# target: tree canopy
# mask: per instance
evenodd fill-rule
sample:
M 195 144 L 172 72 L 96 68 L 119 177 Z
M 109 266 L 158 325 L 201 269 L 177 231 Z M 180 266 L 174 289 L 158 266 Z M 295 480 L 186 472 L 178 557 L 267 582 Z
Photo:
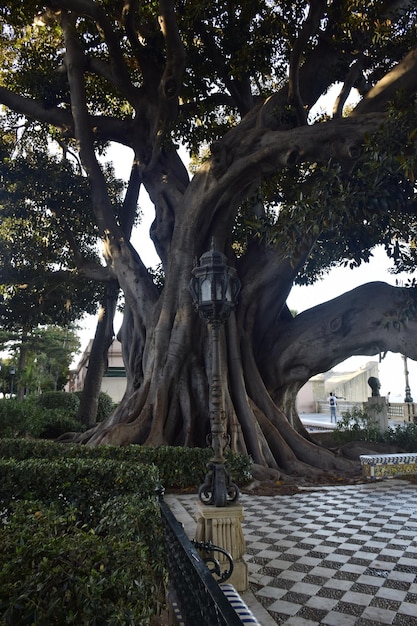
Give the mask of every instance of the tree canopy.
M 417 115 L 417 53 L 415 1 L 379 0 L 365 4 L 354 0 L 199 2 L 176 1 L 57 0 L 47 3 L 5 1 L 0 8 L 1 38 L 0 102 L 4 104 L 3 131 L 21 149 L 44 154 L 53 144 L 78 164 L 90 190 L 89 200 L 96 234 L 102 241 L 103 262 L 68 244 L 70 254 L 78 253 L 74 271 L 77 276 L 119 286 L 125 298 L 124 320 L 120 333 L 128 378 L 125 398 L 110 419 L 81 437 L 90 444 L 139 442 L 202 445 L 209 428 L 208 414 L 211 348 L 206 329 L 193 311 L 188 287 L 194 260 L 209 248 L 212 239 L 237 271 L 242 287 L 236 311 L 221 331 L 225 420 L 232 447 L 250 453 L 258 464 L 288 472 L 346 469 L 346 463 L 312 444 L 295 411 L 295 393 L 309 378 L 353 354 L 373 354 L 390 349 L 417 358 L 415 290 L 374 283 L 293 318 L 285 303 L 293 283 L 309 283 L 338 263 L 355 267 L 368 260 L 376 244 L 382 244 L 400 269 L 414 270 L 416 257 L 416 210 L 415 187 Z M 163 284 L 145 266 L 130 240 L 142 185 L 156 209 L 150 235 L 162 264 Z M 101 158 L 112 141 L 130 147 L 133 155 L 122 206 L 115 199 Z M 75 219 L 67 233 L 68 243 L 80 236 L 83 224 Z M 337 88 L 332 108 L 320 109 L 320 98 Z M 192 158 L 191 175 L 180 158 L 184 147 Z

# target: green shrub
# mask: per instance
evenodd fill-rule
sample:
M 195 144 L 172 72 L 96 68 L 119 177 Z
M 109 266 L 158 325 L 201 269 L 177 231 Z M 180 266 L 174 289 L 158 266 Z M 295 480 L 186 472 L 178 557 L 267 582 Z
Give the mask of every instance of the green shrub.
M 133 541 L 138 541 L 143 544 L 145 552 L 144 556 L 147 561 L 152 564 L 153 569 L 158 570 L 162 577 L 164 573 L 164 556 L 165 550 L 164 546 L 163 529 L 161 522 L 160 511 L 156 497 L 145 499 L 137 493 L 112 497 L 102 504 L 98 523 L 94 531 L 101 536 L 109 534 Z
M 360 441 L 379 442 L 383 441 L 379 426 L 366 412 L 355 406 L 351 410 L 342 414 L 342 418 L 338 421 L 334 433 L 334 437 L 337 442 L 344 443 L 351 441 Z
M 58 409 L 38 409 L 36 416 L 32 414 L 30 421 L 30 428 L 29 433 L 32 437 L 36 437 L 42 439 L 55 439 L 64 434 L 70 432 L 82 432 L 86 427 L 64 410 Z
M 17 437 L 26 435 L 29 429 L 30 421 L 34 411 L 32 403 L 21 402 L 15 399 L 0 399 L 0 437 Z
M 97 523 L 100 516 L 100 507 L 111 497 L 126 494 L 137 494 L 144 500 L 154 495 L 159 483 L 157 468 L 151 465 L 142 465 L 104 459 L 80 459 L 63 457 L 52 459 L 29 459 L 22 461 L 11 459 L 0 461 L 0 500 L 5 508 L 15 499 L 39 500 L 48 505 L 55 503 L 65 507 L 70 504 L 76 507 L 87 523 Z
M 31 396 L 23 400 L 11 399 L 0 399 L 0 437 L 23 437 L 27 436 L 52 439 L 70 431 L 81 432 L 85 427 L 76 420 L 74 408 L 74 398 L 78 401 L 74 394 L 67 394 L 63 392 L 49 392 L 38 396 Z M 63 408 L 55 408 L 54 404 L 62 403 L 64 397 Z
M 79 399 L 76 393 L 68 393 L 61 391 L 50 391 L 40 394 L 37 398 L 37 405 L 46 409 L 56 409 L 65 411 L 74 418 L 79 406 Z
M 110 446 L 99 446 L 92 448 L 77 444 L 65 444 L 42 441 L 10 440 L 0 440 L 0 458 L 13 458 L 20 460 L 31 458 L 55 458 L 64 456 L 71 458 L 110 459 L 114 461 L 153 464 L 157 466 L 161 483 L 166 488 L 195 488 L 203 482 L 207 471 L 207 464 L 213 452 L 208 448 L 190 448 L 163 446 L 157 448 L 132 444 L 124 447 Z M 250 481 L 252 461 L 249 457 L 228 451 L 226 457 L 232 480 L 238 484 L 244 484 Z
M 388 444 L 402 448 L 406 452 L 415 452 L 417 449 L 417 424 L 413 422 L 408 422 L 403 424 L 394 426 L 396 428 L 389 427 L 383 436 L 383 440 Z
M 154 563 L 150 558 L 149 546 L 134 538 L 124 536 L 122 532 L 103 534 L 98 534 L 91 528 L 80 524 L 77 510 L 70 507 L 63 512 L 52 506 L 46 508 L 42 502 L 15 502 L 13 512 L 1 529 L 0 557 L 0 624 L 7 625 L 25 624 L 59 626 L 66 624 L 97 626 L 137 625 L 149 626 L 152 616 L 159 613 L 163 597 L 163 570 L 160 563 Z
M 100 422 L 107 418 L 110 414 L 111 415 L 115 408 L 115 405 L 112 399 L 108 394 L 104 392 L 100 392 L 99 396 L 97 413 L 96 422 Z

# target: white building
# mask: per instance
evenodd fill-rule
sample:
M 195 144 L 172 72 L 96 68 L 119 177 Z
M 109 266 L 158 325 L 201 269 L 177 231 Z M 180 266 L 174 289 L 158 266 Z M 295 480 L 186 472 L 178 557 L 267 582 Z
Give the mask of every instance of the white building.
M 126 384 L 126 373 L 122 356 L 122 348 L 119 341 L 114 340 L 108 351 L 108 367 L 103 377 L 101 387 L 101 391 L 107 393 L 112 399 L 114 403 L 119 403 L 124 395 Z M 82 355 L 76 368 L 70 372 L 70 379 L 66 386 L 66 391 L 73 392 L 82 391 L 87 372 L 92 343 L 91 339 L 87 347 Z
M 335 370 L 316 375 L 305 384 L 300 390 L 297 396 L 296 406 L 299 414 L 308 413 L 316 413 L 319 402 L 326 402 L 327 398 L 332 391 L 337 398 L 349 402 L 354 402 L 361 403 L 366 402 L 372 393 L 367 381 L 371 377 L 379 378 L 379 365 L 377 361 L 369 361 L 359 369 L 351 372 L 338 372 Z

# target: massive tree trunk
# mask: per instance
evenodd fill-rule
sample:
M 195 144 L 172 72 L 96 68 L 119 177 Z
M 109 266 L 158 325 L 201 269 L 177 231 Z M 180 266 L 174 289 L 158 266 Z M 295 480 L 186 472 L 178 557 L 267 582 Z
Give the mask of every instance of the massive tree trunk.
M 127 300 L 121 337 L 128 379 L 126 393 L 116 412 L 105 422 L 77 439 L 89 445 L 105 444 L 124 445 L 134 442 L 158 446 L 163 444 L 204 446 L 210 426 L 209 388 L 211 372 L 212 348 L 206 324 L 194 312 L 188 287 L 194 263 L 210 246 L 211 239 L 237 270 L 242 286 L 237 309 L 221 329 L 221 364 L 228 430 L 232 448 L 251 455 L 255 463 L 291 474 L 315 476 L 322 472 L 352 472 L 351 462 L 313 443 L 301 424 L 295 410 L 295 396 L 302 385 L 313 375 L 328 369 L 352 354 L 376 354 L 385 350 L 400 351 L 416 359 L 417 349 L 414 338 L 417 324 L 401 314 L 410 291 L 373 283 L 293 319 L 286 307 L 286 300 L 297 274 L 309 256 L 316 237 L 305 237 L 292 257 L 272 244 L 250 241 L 244 255 L 236 258 L 231 250 L 231 229 L 240 203 L 258 182 L 260 172 L 266 176 L 301 161 L 316 162 L 331 157 L 345 164 L 356 160 L 364 135 L 376 131 L 384 119 L 382 114 L 366 114 L 311 127 L 276 128 L 273 98 L 212 147 L 212 156 L 190 180 L 175 150 L 160 148 L 145 162 L 139 146 L 134 159 L 140 166 L 141 178 L 155 206 L 156 215 L 151 234 L 164 267 L 165 283 L 161 294 L 157 292 L 139 258 L 116 225 L 106 215 L 105 199 L 99 213 L 107 225 L 106 253 Z M 102 188 L 93 155 L 88 153 L 83 156 L 98 191 Z M 78 111 L 73 117 L 83 125 Z
M 17 112 L 56 126 L 77 140 L 83 167 L 90 180 L 95 221 L 103 241 L 107 280 L 116 280 L 125 297 L 125 315 L 120 333 L 127 376 L 126 394 L 112 417 L 76 439 L 88 445 L 141 443 L 151 445 L 204 445 L 210 428 L 210 389 L 213 355 L 209 329 L 193 309 L 188 287 L 195 261 L 210 248 L 212 239 L 237 272 L 242 285 L 237 308 L 220 329 L 222 388 L 232 449 L 250 454 L 257 464 L 287 473 L 315 476 L 322 472 L 353 472 L 352 463 L 314 444 L 295 413 L 295 394 L 312 375 L 325 371 L 352 354 L 370 355 L 389 350 L 417 358 L 415 307 L 411 290 L 374 283 L 293 318 L 286 307 L 287 296 L 319 237 L 330 228 L 311 219 L 303 231 L 303 202 L 299 208 L 297 229 L 288 228 L 288 241 L 248 234 L 245 242 L 235 249 L 233 229 L 242 203 L 255 197 L 261 182 L 299 167 L 299 186 L 307 196 L 316 170 L 332 162 L 344 173 L 349 172 L 361 155 L 366 137 L 374 136 L 387 118 L 386 105 L 400 88 L 415 98 L 417 57 L 415 48 L 368 93 L 354 115 L 308 126 L 305 113 L 353 60 L 341 41 L 337 54 L 333 54 L 332 41 L 340 39 L 338 16 L 346 7 L 330 2 L 332 12 L 325 15 L 329 2 L 307 2 L 290 58 L 288 83 L 267 99 L 256 103 L 250 87 L 257 74 L 223 67 L 224 61 L 216 48 L 213 26 L 205 24 L 203 16 L 195 17 L 193 36 L 213 55 L 215 79 L 207 90 L 208 99 L 218 97 L 217 74 L 225 81 L 230 109 L 241 120 L 210 148 L 210 156 L 190 179 L 169 134 L 177 121 L 186 56 L 183 46 L 189 32 L 180 33 L 176 2 L 160 0 L 157 15 L 160 32 L 155 33 L 142 23 L 144 36 L 162 41 L 162 54 L 152 54 L 151 38 L 144 45 L 136 30 L 135 11 L 142 3 L 124 3 L 116 27 L 126 34 L 122 44 L 103 3 L 55 0 L 50 10 L 62 29 L 71 107 L 46 108 L 0 86 L 0 100 Z M 132 148 L 135 158 L 121 218 L 114 210 L 95 151 L 95 141 L 117 141 Z M 130 242 L 135 204 L 141 184 L 145 187 L 156 210 L 150 234 L 162 263 L 165 283 L 160 290 Z M 134 115 L 118 120 L 106 115 L 91 115 L 86 73 L 94 72 L 121 95 Z M 89 45 L 82 28 L 90 19 L 109 54 L 109 63 L 89 56 Z M 254 200 L 250 218 L 261 223 L 265 208 Z M 318 189 L 309 207 L 323 206 L 326 189 Z M 129 71 L 140 65 L 140 87 Z M 198 107 L 199 89 L 185 105 Z M 398 2 L 386 2 L 386 12 L 395 11 Z M 295 200 L 288 189 L 288 213 Z M 364 94 L 364 77 L 355 81 Z M 133 55 L 125 60 L 128 42 Z M 230 9 L 231 26 L 235 23 L 234 9 Z M 320 24 L 329 26 L 323 34 Z

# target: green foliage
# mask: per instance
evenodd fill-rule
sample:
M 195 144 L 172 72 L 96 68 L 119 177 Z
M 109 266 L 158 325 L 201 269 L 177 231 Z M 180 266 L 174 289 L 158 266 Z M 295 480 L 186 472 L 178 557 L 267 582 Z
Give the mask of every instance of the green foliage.
M 8 437 L 29 436 L 39 438 L 55 439 L 68 432 L 81 432 L 86 428 L 77 418 L 77 412 L 79 404 L 79 394 L 56 391 L 51 391 L 35 396 L 29 396 L 22 401 L 15 399 L 0 399 L 0 437 Z M 113 401 L 108 394 L 101 392 L 99 397 L 98 412 L 98 421 L 105 419 L 114 409 Z
M 44 439 L 55 439 L 68 432 L 81 432 L 86 428 L 76 418 L 69 415 L 66 411 L 54 409 L 46 410 L 39 409 L 37 413 L 37 420 L 32 414 L 30 418 L 30 436 L 37 437 Z
M 165 573 L 159 510 L 155 493 L 160 480 L 156 466 L 129 461 L 94 458 L 70 458 L 65 453 L 88 450 L 80 446 L 66 446 L 46 442 L 14 439 L 0 441 L 7 460 L 0 460 L 0 500 L 2 504 L 2 523 L 0 531 L 0 623 L 5 626 L 19 624 L 97 624 L 119 625 L 138 624 L 147 626 L 159 611 L 164 601 L 164 585 Z
M 91 448 L 74 444 L 69 445 L 22 439 L 0 439 L 0 497 L 3 523 L 0 532 L 0 624 L 6 626 L 25 623 L 37 625 L 84 624 L 118 626 L 132 624 L 149 625 L 153 616 L 159 612 L 164 599 L 165 571 L 159 509 L 155 495 L 162 476 L 169 482 L 165 486 L 190 486 L 204 478 L 206 464 L 211 454 L 209 449 L 153 448 L 131 445 L 126 447 L 102 446 Z M 249 477 L 250 462 L 246 457 L 229 453 L 230 468 L 245 482 Z
M 0 459 L 14 459 L 20 461 L 27 459 L 54 459 L 63 457 L 75 459 L 107 459 L 116 462 L 127 462 L 135 464 L 151 464 L 157 466 L 161 483 L 166 488 L 182 488 L 195 487 L 203 482 L 207 470 L 206 466 L 213 452 L 208 448 L 188 448 L 164 446 L 156 448 L 148 446 L 131 445 L 122 447 L 114 446 L 98 446 L 92 448 L 76 444 L 63 444 L 44 441 L 36 441 L 24 439 L 0 439 Z M 252 462 L 249 457 L 228 451 L 226 456 L 230 473 L 234 481 L 240 484 L 246 484 L 251 478 L 251 470 Z
M 399 424 L 394 427 L 389 427 L 383 436 L 385 442 L 391 445 L 398 446 L 406 452 L 415 452 L 417 449 L 417 423 L 411 422 L 407 422 L 403 424 Z
M 10 393 L 11 382 L 10 367 L 14 364 L 16 371 L 14 378 L 14 390 L 19 389 L 26 395 L 33 393 L 39 393 L 54 389 L 62 389 L 68 380 L 69 370 L 73 357 L 79 349 L 80 341 L 73 328 L 62 328 L 53 326 L 39 327 L 29 332 L 11 331 L 3 333 L 0 343 L 8 353 L 10 357 L 3 362 L 0 374 L 0 381 L 3 393 Z
M 351 441 L 366 441 L 373 442 L 382 441 L 382 437 L 380 433 L 379 425 L 374 422 L 366 411 L 361 410 L 358 406 L 354 406 L 351 411 L 344 412 L 341 419 L 337 423 L 336 427 L 334 431 L 335 440 L 342 444 Z
M 107 418 L 113 411 L 115 407 L 112 398 L 108 394 L 104 392 L 100 392 L 99 395 L 97 412 L 96 421 L 100 422 Z M 81 391 L 73 393 L 80 399 L 82 392 Z
M 77 394 L 50 391 L 42 394 L 38 397 L 37 402 L 41 407 L 48 409 L 60 409 L 65 410 L 72 413 L 76 413 L 78 409 L 79 403 L 79 399 Z
M 32 411 L 33 407 L 32 403 L 20 402 L 14 399 L 0 399 L 0 437 L 15 437 L 27 435 L 28 424 L 33 418 L 36 422 L 38 415 Z
M 34 510 L 33 504 L 23 502 L 17 512 L 18 519 L 11 518 L 3 529 L 0 551 L 0 603 L 1 625 L 30 624 L 38 625 L 87 624 L 94 626 L 139 624 L 143 626 L 150 624 L 153 615 L 157 614 L 163 600 L 161 575 L 152 569 L 153 564 L 147 557 L 147 551 L 139 541 L 125 539 L 120 535 L 103 538 L 93 532 L 77 526 L 72 514 L 56 514 L 53 508 Z
M 374 422 L 365 411 L 360 410 L 359 407 L 353 407 L 353 409 L 342 414 L 342 418 L 338 422 L 334 434 L 335 440 L 340 443 L 346 443 L 352 441 L 376 442 L 385 443 L 399 448 L 406 452 L 414 452 L 417 448 L 417 423 L 407 422 L 390 427 L 383 433 L 380 432 L 379 425 Z
M 14 398 L 10 399 L 0 399 L 0 437 L 23 437 L 28 436 L 46 438 L 55 438 L 67 432 L 73 431 L 78 432 L 84 430 L 84 426 L 75 417 L 78 399 L 75 395 L 62 392 L 51 392 L 51 395 L 45 393 L 47 406 L 43 406 L 44 394 L 37 396 L 31 396 L 21 401 Z
M 0 498 L 5 508 L 13 499 L 37 499 L 49 505 L 53 502 L 60 503 L 64 506 L 70 504 L 76 506 L 78 510 L 90 523 L 97 524 L 101 518 L 101 507 L 110 497 L 125 494 L 139 494 L 144 500 L 154 494 L 159 482 L 159 477 L 156 466 L 135 464 L 128 462 L 97 458 L 69 458 L 63 455 L 61 458 L 49 459 L 30 458 L 23 461 L 9 459 L 0 461 Z
M 91 212 L 91 196 L 88 181 L 71 162 L 46 154 L 46 142 L 43 150 L 36 150 L 34 143 L 25 147 L 23 156 L 16 155 L 16 143 L 11 145 L 3 138 L 0 142 L 0 177 L 4 182 L 0 191 L 0 296 L 0 318 L 2 326 L 10 331 L 29 333 L 40 326 L 55 325 L 67 327 L 85 313 L 95 314 L 102 291 L 100 284 L 80 276 L 75 270 L 73 249 L 88 262 L 98 262 L 97 249 L 98 231 Z M 111 168 L 107 168 L 105 174 L 116 212 L 120 211 L 119 197 L 122 187 L 121 181 L 116 181 Z M 39 55 L 46 54 L 46 50 L 39 49 Z
M 105 419 L 112 413 L 115 407 L 114 403 L 112 399 L 108 394 L 104 392 L 100 392 L 99 395 L 98 401 L 97 414 L 96 418 L 97 422 L 103 421 Z

